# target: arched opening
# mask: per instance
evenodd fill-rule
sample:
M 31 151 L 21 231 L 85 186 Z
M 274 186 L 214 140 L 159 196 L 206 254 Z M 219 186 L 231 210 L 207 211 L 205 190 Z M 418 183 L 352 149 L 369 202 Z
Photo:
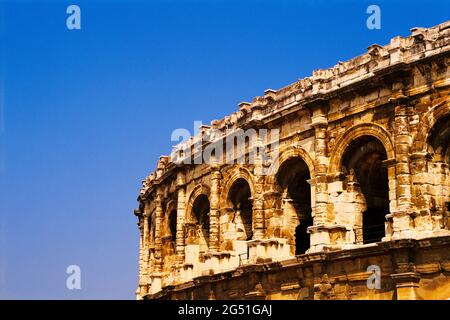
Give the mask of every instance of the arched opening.
M 449 149 L 450 135 L 450 115 L 441 119 L 433 126 L 428 137 L 428 143 L 429 147 L 431 147 L 428 151 L 433 155 L 435 159 L 439 161 L 444 162 L 448 165 L 450 153 Z
M 248 240 L 252 239 L 253 234 L 252 227 L 252 211 L 251 190 L 248 182 L 242 178 L 238 178 L 233 184 L 229 191 L 228 198 L 233 210 L 232 223 L 235 225 L 236 229 L 237 240 Z
M 284 162 L 281 166 L 276 176 L 278 184 L 282 191 L 283 220 L 286 224 L 285 228 L 287 232 L 287 236 L 290 241 L 290 244 L 294 246 L 296 255 L 305 253 L 310 247 L 310 238 L 307 232 L 309 226 L 313 224 L 311 213 L 311 187 L 308 181 L 311 178 L 308 166 L 301 158 L 295 157 Z
M 209 224 L 210 204 L 209 200 L 207 196 L 202 194 L 197 196 L 193 204 L 192 210 L 194 223 L 196 224 L 198 229 L 199 239 L 200 251 L 203 252 L 207 251 L 209 244 Z
M 450 161 L 450 150 L 449 146 L 450 138 L 450 114 L 437 121 L 429 133 L 427 141 L 428 147 L 428 153 L 431 157 L 432 165 L 427 169 L 429 177 L 434 176 L 435 185 L 435 189 L 432 196 L 427 195 L 430 191 L 422 190 L 423 186 L 416 187 L 416 192 L 422 199 L 426 207 L 434 217 L 434 227 L 439 229 L 450 228 L 450 173 L 449 169 Z M 417 192 L 417 189 L 422 189 L 421 192 Z
M 176 237 L 177 219 L 177 214 L 176 210 L 172 210 L 169 215 L 169 229 L 171 238 L 170 238 L 173 243 L 177 242 L 176 241 Z
M 360 191 L 364 197 L 364 204 L 362 215 L 362 222 L 359 216 L 356 223 L 358 229 L 362 223 L 362 239 L 357 238 L 357 242 L 361 241 L 365 244 L 379 242 L 385 235 L 385 217 L 389 212 L 389 189 L 387 168 L 383 162 L 387 157 L 386 151 L 382 143 L 374 137 L 370 136 L 363 136 L 351 142 L 344 153 L 342 164 L 343 166 L 342 170 L 347 176 L 347 184 L 356 184 L 355 192 Z M 354 198 L 358 198 L 357 193 Z

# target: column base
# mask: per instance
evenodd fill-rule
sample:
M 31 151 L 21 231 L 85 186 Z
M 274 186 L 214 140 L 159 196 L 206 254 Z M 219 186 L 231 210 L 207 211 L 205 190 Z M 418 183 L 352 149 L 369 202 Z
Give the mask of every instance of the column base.
M 390 214 L 386 215 L 386 219 L 391 220 L 391 234 L 384 237 L 383 241 L 413 238 L 415 237 L 416 233 L 414 229 L 414 224 L 413 217 L 415 214 L 414 212 L 407 210 L 400 210 L 402 211 L 397 211 Z
M 393 222 L 390 222 L 391 228 L 391 234 L 385 236 L 382 241 L 398 240 L 403 239 L 420 239 L 434 237 L 446 236 L 450 235 L 450 230 L 444 229 L 432 229 L 432 224 L 426 226 L 422 229 L 416 227 L 414 221 L 414 217 L 422 215 L 416 212 L 402 211 L 398 211 L 393 213 L 385 216 Z M 427 226 L 430 228 L 425 229 Z
M 150 294 L 154 294 L 162 290 L 162 276 L 160 275 L 152 275 L 151 278 L 148 293 Z
M 350 244 L 348 240 L 347 232 L 349 231 L 346 226 L 342 225 L 320 224 L 322 225 L 317 225 L 308 227 L 308 232 L 310 235 L 310 239 L 311 243 L 310 248 L 305 253 L 311 253 L 320 252 L 326 250 L 337 250 L 342 248 L 342 247 Z
M 271 238 L 267 239 L 252 240 L 248 241 L 247 240 L 247 244 L 249 255 L 248 257 L 249 263 L 261 263 L 275 261 L 279 261 L 287 259 L 293 257 L 290 253 L 290 246 L 287 242 L 287 239 L 281 238 Z

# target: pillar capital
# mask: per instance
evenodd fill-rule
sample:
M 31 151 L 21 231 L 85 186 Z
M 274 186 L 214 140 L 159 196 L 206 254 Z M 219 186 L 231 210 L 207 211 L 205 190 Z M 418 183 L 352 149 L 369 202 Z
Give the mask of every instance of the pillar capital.
M 313 115 L 311 119 L 312 121 L 312 126 L 315 128 L 323 128 L 327 126 L 328 124 L 328 120 L 325 114 L 317 114 L 317 115 Z
M 389 99 L 389 102 L 393 104 L 395 106 L 403 105 L 406 104 L 409 98 L 407 95 L 406 96 L 403 89 L 401 89 L 393 93 Z
M 221 177 L 220 168 L 222 167 L 219 164 L 214 162 L 214 163 L 211 164 L 210 167 L 211 178 L 218 179 L 222 178 Z

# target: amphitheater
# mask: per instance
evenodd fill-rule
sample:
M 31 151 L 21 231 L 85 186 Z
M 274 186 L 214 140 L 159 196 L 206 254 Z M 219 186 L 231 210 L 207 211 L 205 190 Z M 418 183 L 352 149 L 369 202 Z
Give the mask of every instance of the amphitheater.
M 364 54 L 325 70 L 317 70 L 311 75 L 279 90 L 268 90 L 250 102 L 241 102 L 236 112 L 199 129 L 199 133 L 176 146 L 170 156 L 161 156 L 155 171 L 144 180 L 138 197 L 139 207 L 135 210 L 140 234 L 138 299 L 315 299 L 450 299 L 450 147 L 450 21 L 431 28 L 413 28 L 409 37 L 395 37 L 385 46 L 371 45 Z M 243 150 L 230 149 L 229 141 Z

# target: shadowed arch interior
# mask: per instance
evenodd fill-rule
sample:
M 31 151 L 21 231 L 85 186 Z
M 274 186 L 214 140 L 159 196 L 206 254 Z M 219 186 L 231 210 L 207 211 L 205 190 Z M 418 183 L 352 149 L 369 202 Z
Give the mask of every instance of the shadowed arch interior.
M 362 225 L 363 243 L 371 243 L 381 241 L 385 234 L 385 217 L 389 212 L 389 189 L 387 168 L 382 162 L 387 159 L 386 150 L 381 142 L 373 136 L 363 136 L 351 142 L 345 151 L 342 162 L 342 171 L 347 174 L 354 172 L 354 177 L 360 186 L 366 203 L 366 210 L 362 214 Z
M 448 164 L 450 163 L 449 158 L 450 153 L 449 149 L 450 135 L 450 114 L 437 122 L 432 128 L 428 137 L 428 144 L 432 149 L 428 151 L 431 152 L 436 160 L 445 162 Z
M 237 236 L 238 240 L 250 240 L 253 234 L 252 227 L 252 211 L 251 190 L 249 185 L 247 181 L 242 178 L 238 178 L 233 184 L 229 191 L 228 198 L 234 212 L 233 216 L 232 221 L 236 226 Z
M 437 121 L 430 131 L 427 140 L 428 148 L 428 152 L 431 156 L 431 161 L 436 165 L 429 169 L 430 174 L 433 170 L 436 177 L 437 177 L 436 194 L 440 194 L 440 197 L 436 197 L 431 206 L 435 212 L 442 212 L 443 217 L 443 221 L 439 223 L 441 228 L 450 228 L 450 192 L 449 194 L 450 186 L 450 172 L 449 168 L 450 162 L 450 150 L 449 146 L 450 138 L 450 114 Z
M 176 240 L 176 236 L 177 218 L 177 214 L 176 210 L 172 210 L 169 215 L 169 227 L 171 239 L 174 243 Z
M 209 244 L 209 225 L 210 203 L 208 197 L 204 194 L 199 194 L 194 201 L 192 209 L 193 217 L 200 230 L 200 235 L 202 239 L 205 243 L 207 248 Z
M 290 220 L 289 225 L 296 226 L 290 236 L 292 244 L 295 244 L 295 254 L 301 254 L 306 252 L 310 246 L 310 238 L 307 232 L 308 227 L 312 225 L 311 208 L 311 185 L 307 182 L 310 178 L 310 173 L 307 165 L 300 157 L 295 157 L 283 162 L 276 176 L 278 184 L 282 190 L 283 206 L 283 214 L 284 218 Z

